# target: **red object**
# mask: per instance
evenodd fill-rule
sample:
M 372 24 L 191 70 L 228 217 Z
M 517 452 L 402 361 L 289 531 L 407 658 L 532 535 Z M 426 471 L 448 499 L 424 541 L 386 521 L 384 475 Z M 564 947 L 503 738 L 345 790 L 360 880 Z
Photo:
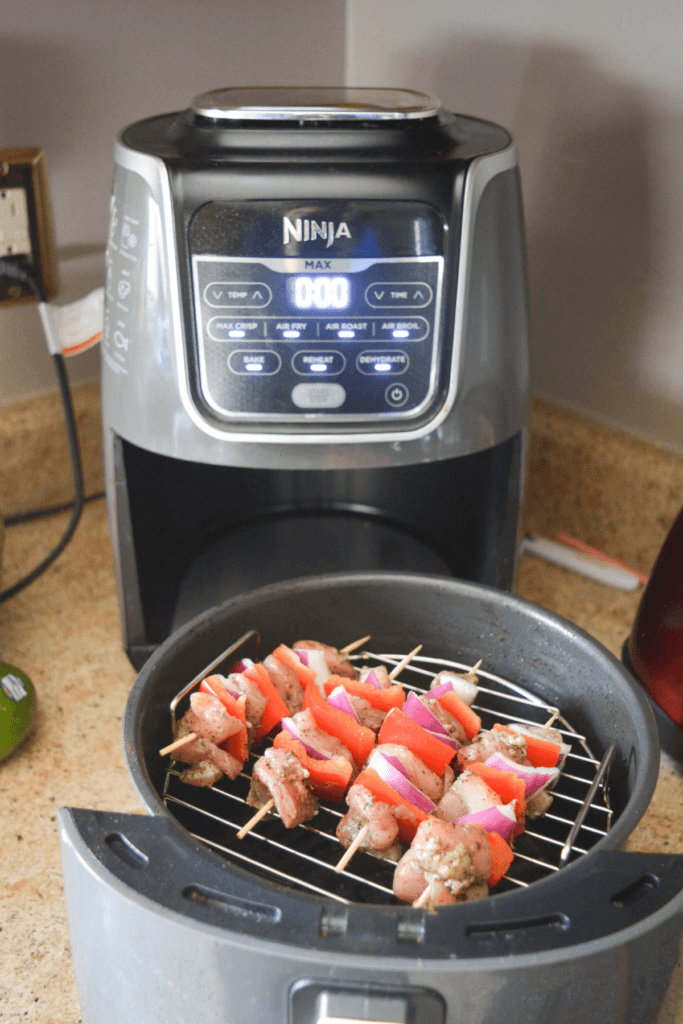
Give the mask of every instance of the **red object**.
M 373 731 L 363 726 L 350 715 L 340 711 L 328 704 L 315 683 L 311 683 L 306 689 L 304 699 L 304 709 L 309 708 L 319 728 L 340 740 L 349 750 L 357 766 L 362 767 L 365 763 L 375 742 L 375 735 Z
M 214 696 L 220 701 L 230 715 L 239 719 L 242 723 L 242 729 L 219 745 L 224 750 L 241 762 L 245 762 L 248 756 L 248 736 L 245 711 L 246 699 L 244 695 L 239 698 L 235 698 L 225 690 L 222 680 L 218 675 L 205 678 L 200 684 L 199 690 Z
M 646 584 L 648 580 L 648 575 L 622 561 L 606 554 L 598 549 L 594 548 L 579 540 L 563 532 L 557 532 L 556 537 L 557 541 L 603 562 L 626 570 L 636 576 L 641 584 Z
M 683 510 L 673 525 L 664 543 L 642 595 L 632 631 L 626 645 L 626 653 L 631 669 L 660 708 L 679 726 L 683 726 Z
M 259 741 L 271 731 L 283 718 L 289 716 L 289 711 L 283 699 L 271 680 L 265 668 L 260 663 L 250 668 L 246 669 L 243 673 L 247 678 L 256 683 L 263 695 L 268 701 L 267 705 L 255 734 L 255 742 Z
M 494 887 L 503 877 L 509 868 L 514 858 L 511 848 L 505 840 L 496 832 L 488 833 L 491 856 L 492 870 L 488 882 L 490 888 Z
M 407 844 L 411 844 L 420 823 L 428 818 L 428 814 L 402 798 L 389 784 L 384 781 L 374 769 L 365 769 L 356 779 L 354 785 L 360 785 L 368 789 L 376 800 L 394 807 L 403 807 L 407 811 L 405 816 L 396 816 L 400 839 Z
M 526 756 L 527 760 L 535 767 L 542 767 L 553 768 L 557 766 L 562 750 L 561 746 L 551 741 L 523 733 L 519 734 L 513 730 L 498 723 L 494 723 L 493 730 L 504 731 L 512 735 L 523 735 L 528 742 Z
M 462 724 L 468 741 L 471 741 L 474 737 L 481 729 L 481 719 L 458 695 L 453 692 L 447 692 L 436 698 L 439 704 Z
M 506 771 L 481 763 L 467 763 L 467 768 L 476 774 L 496 793 L 501 797 L 501 801 L 505 804 L 515 801 L 515 811 L 519 821 L 523 821 L 523 817 L 526 810 L 525 789 L 525 781 L 513 771 Z
M 316 679 L 316 672 L 303 664 L 296 652 L 289 648 L 284 644 L 280 644 L 272 653 L 272 656 L 295 671 L 301 684 L 304 689 Z
M 379 710 L 387 712 L 393 707 L 401 708 L 406 699 L 404 689 L 397 683 L 388 688 L 378 689 L 369 684 L 332 674 L 323 684 L 327 698 L 331 693 L 340 684 L 350 695 L 362 698 L 368 702 L 371 706 Z
M 310 757 L 307 753 L 301 741 L 295 739 L 284 729 L 274 738 L 273 745 L 276 749 L 283 749 L 292 751 L 309 773 L 308 781 L 312 792 L 316 797 L 334 802 L 339 802 L 343 799 L 350 781 L 353 770 L 353 766 L 344 757 L 338 756 L 325 760 L 320 760 Z
M 431 770 L 441 777 L 456 753 L 452 747 L 433 737 L 421 726 L 398 709 L 391 709 L 381 726 L 378 738 L 378 744 L 389 743 L 400 744 L 406 747 L 414 754 Z

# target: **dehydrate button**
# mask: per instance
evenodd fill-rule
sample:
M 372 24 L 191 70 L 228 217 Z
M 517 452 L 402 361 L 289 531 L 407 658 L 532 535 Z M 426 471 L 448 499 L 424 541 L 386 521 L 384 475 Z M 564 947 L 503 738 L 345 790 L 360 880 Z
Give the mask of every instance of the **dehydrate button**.
M 400 350 L 373 351 L 367 350 L 359 354 L 356 360 L 356 367 L 363 375 L 380 376 L 390 376 L 404 373 L 410 364 L 408 354 Z

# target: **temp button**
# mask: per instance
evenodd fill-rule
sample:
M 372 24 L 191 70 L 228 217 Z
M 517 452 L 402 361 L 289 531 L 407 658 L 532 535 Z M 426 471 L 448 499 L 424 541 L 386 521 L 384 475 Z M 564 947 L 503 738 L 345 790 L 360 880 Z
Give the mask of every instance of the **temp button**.
M 317 381 L 313 383 L 301 383 L 295 386 L 292 392 L 292 401 L 298 408 L 310 410 L 317 409 L 328 409 L 339 408 L 346 401 L 346 391 L 341 385 L 331 382 Z

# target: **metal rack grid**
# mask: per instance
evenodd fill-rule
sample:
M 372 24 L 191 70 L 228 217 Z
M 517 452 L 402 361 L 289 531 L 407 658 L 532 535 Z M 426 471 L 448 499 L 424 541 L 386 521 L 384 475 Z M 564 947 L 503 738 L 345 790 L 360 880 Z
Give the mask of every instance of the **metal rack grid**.
M 224 856 L 268 879 L 341 902 L 400 904 L 392 890 L 394 864 L 359 851 L 339 875 L 334 870 L 344 851 L 334 832 L 347 807 L 321 801 L 315 818 L 291 830 L 285 829 L 276 813 L 270 813 L 241 841 L 235 835 L 252 816 L 254 808 L 245 803 L 251 781 L 248 766 L 233 782 L 226 777 L 208 790 L 181 784 L 177 765 L 172 761 L 166 775 L 162 799 L 169 812 L 197 839 Z M 599 762 L 582 737 L 560 713 L 553 725 L 571 749 L 553 792 L 553 803 L 545 815 L 527 823 L 526 831 L 515 841 L 513 864 L 492 894 L 527 886 L 558 871 L 571 860 L 586 854 L 609 830 L 612 820 L 608 789 L 608 772 L 611 747 Z M 482 717 L 482 728 L 490 728 L 494 722 L 542 725 L 558 710 L 513 682 L 482 668 L 478 669 L 479 691 L 473 709 Z M 400 675 L 404 689 L 424 693 L 436 673 L 446 670 L 465 673 L 472 667 L 459 662 L 418 655 Z M 171 706 L 172 722 L 191 690 L 226 661 L 234 660 L 246 640 L 259 642 L 258 633 L 252 630 L 216 659 L 173 699 Z M 400 663 L 404 655 L 363 652 L 350 659 L 366 665 L 384 664 L 390 669 Z M 267 745 L 266 741 L 250 753 L 250 761 L 260 757 Z

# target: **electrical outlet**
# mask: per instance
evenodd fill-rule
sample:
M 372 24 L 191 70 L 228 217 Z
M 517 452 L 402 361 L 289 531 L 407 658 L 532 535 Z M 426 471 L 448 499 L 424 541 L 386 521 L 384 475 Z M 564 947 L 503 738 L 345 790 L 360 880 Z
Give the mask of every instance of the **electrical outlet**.
M 29 271 L 47 299 L 53 298 L 57 291 L 57 277 L 45 153 L 39 148 L 18 149 L 0 150 L 0 257 Z M 0 304 L 36 301 L 35 291 L 26 283 L 4 275 L 0 267 Z

